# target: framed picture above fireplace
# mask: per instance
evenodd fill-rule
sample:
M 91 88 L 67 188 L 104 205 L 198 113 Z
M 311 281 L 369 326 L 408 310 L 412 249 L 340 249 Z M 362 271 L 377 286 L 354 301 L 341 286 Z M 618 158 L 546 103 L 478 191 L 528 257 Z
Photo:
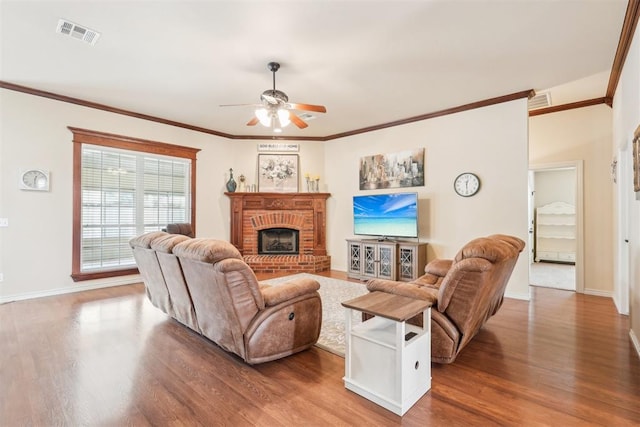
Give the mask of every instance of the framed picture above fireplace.
M 299 192 L 299 159 L 297 154 L 258 154 L 258 191 L 263 192 Z

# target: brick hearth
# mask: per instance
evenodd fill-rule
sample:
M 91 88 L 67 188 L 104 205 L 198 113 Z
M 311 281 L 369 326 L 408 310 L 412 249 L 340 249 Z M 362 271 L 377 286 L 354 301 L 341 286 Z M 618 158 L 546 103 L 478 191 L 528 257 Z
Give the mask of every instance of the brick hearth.
M 331 195 L 327 193 L 225 193 L 231 200 L 231 242 L 243 255 L 245 261 L 257 273 L 273 273 L 283 271 L 292 273 L 299 272 L 317 272 L 331 270 L 331 257 L 326 254 L 326 199 Z M 299 231 L 299 255 L 258 255 L 258 231 L 270 228 L 291 228 Z

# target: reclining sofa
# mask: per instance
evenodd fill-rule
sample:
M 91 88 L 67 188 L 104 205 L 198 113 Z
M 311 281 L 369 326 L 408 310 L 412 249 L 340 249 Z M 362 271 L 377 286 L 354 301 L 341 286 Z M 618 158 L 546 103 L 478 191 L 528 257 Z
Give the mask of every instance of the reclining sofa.
M 314 345 L 319 337 L 322 315 L 321 301 L 318 293 L 319 283 L 309 278 L 298 279 L 276 286 L 261 285 L 236 248 L 228 242 L 213 239 L 191 238 L 187 236 L 159 231 L 144 234 L 134 238 L 129 243 L 145 285 L 147 295 L 151 303 L 186 326 L 210 339 L 224 349 L 237 355 L 250 364 L 262 363 L 284 357 L 306 349 Z
M 497 234 L 472 240 L 459 251 L 453 260 L 437 259 L 427 264 L 424 275 L 411 282 L 398 282 L 373 278 L 366 284 L 369 291 L 381 291 L 431 301 L 432 305 L 431 313 L 432 361 L 445 364 L 454 362 L 460 351 L 467 345 L 489 318 L 496 314 L 502 304 L 506 286 L 520 253 L 526 244 L 517 237 Z M 422 327 L 422 315 L 408 321 Z

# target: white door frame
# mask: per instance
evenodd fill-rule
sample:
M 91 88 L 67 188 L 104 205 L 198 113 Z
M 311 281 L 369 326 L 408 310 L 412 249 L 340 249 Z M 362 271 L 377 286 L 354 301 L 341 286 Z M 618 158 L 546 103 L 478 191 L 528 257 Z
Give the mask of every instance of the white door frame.
M 528 241 L 529 251 L 528 249 L 529 257 L 529 276 L 531 276 L 531 266 L 533 262 L 535 255 L 534 247 L 535 247 L 534 231 L 535 221 L 535 170 L 529 170 L 528 174 Z
M 619 313 L 629 315 L 629 285 L 630 277 L 629 218 L 630 207 L 629 207 L 632 191 L 631 185 L 633 174 L 631 163 L 631 155 L 629 143 L 624 148 L 618 151 L 616 174 L 617 184 L 616 188 L 617 194 L 617 224 L 616 237 L 617 263 L 614 275 L 615 276 L 613 300 Z
M 536 172 L 548 170 L 567 168 L 575 168 L 576 178 L 576 199 L 575 203 L 576 209 L 576 251 L 575 274 L 575 291 L 578 293 L 584 293 L 584 189 L 583 160 L 575 160 L 555 163 L 533 164 L 529 165 L 529 170 Z

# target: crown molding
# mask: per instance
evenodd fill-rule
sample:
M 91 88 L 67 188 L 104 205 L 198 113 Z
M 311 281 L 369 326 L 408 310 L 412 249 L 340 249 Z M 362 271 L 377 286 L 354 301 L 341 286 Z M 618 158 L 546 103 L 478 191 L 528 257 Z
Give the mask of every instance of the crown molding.
M 613 99 L 622 71 L 624 64 L 626 60 L 640 16 L 640 0 L 629 0 L 627 7 L 619 41 L 613 63 L 605 98 L 607 105 L 612 106 Z
M 273 140 L 326 141 L 401 125 L 457 113 L 526 97 L 529 98 L 534 95 L 535 91 L 531 89 L 511 94 L 475 102 L 434 112 L 386 123 L 327 136 L 312 137 L 298 136 L 270 136 L 248 135 L 235 135 L 197 126 L 157 117 L 80 99 L 20 85 L 0 80 L 0 88 L 19 92 L 100 110 L 164 124 L 235 140 Z
M 144 120 L 151 121 L 204 133 L 210 134 L 226 138 L 233 138 L 233 135 L 201 127 L 183 123 L 154 116 L 143 114 L 128 110 L 118 108 L 77 98 L 67 96 L 19 85 L 0 80 L 0 88 L 6 89 L 46 98 L 68 103 L 79 105 L 85 107 L 109 112 L 128 116 Z
M 597 98 L 565 104 L 537 109 L 529 111 L 529 117 L 569 110 L 574 109 L 586 107 L 595 105 L 604 104 L 610 105 L 606 97 L 600 97 L 602 98 Z
M 532 89 L 528 90 L 475 102 L 434 112 L 386 123 L 337 134 L 327 136 L 324 140 L 326 141 L 378 130 L 401 125 L 434 118 L 457 113 L 497 104 L 523 98 L 531 98 L 536 92 Z

